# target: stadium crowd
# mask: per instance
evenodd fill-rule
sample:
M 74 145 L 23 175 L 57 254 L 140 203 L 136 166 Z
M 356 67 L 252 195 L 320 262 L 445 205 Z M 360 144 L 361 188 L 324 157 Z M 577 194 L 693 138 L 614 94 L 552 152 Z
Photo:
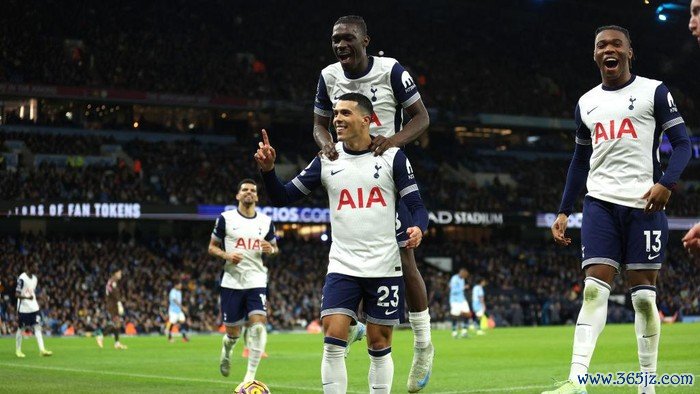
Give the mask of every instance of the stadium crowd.
M 40 201 L 71 200 L 103 202 L 134 201 L 175 205 L 190 204 L 227 204 L 232 202 L 231 187 L 241 179 L 258 172 L 251 157 L 252 148 L 240 143 L 219 144 L 199 142 L 194 140 L 151 142 L 136 139 L 120 144 L 130 160 L 128 164 L 122 157 L 115 159 L 114 164 L 84 165 L 74 163 L 64 166 L 49 162 L 20 164 L 17 171 L 3 171 L 4 176 L 0 177 L 0 201 Z M 495 160 L 444 136 L 434 136 L 435 142 L 428 148 L 409 145 L 406 149 L 416 171 L 425 202 L 430 209 L 507 212 L 528 211 L 554 211 L 558 208 L 571 153 L 562 151 L 561 158 L 520 158 L 516 155 L 506 160 Z M 113 137 L 96 135 L 72 136 L 0 131 L 0 147 L 6 140 L 22 140 L 33 154 L 63 154 L 67 156 L 99 154 L 101 145 L 117 144 Z M 700 182 L 698 164 L 695 159 L 685 172 L 668 205 L 669 216 L 700 216 Z M 305 134 L 300 133 L 279 138 L 280 151 L 297 153 L 281 159 L 300 171 L 316 151 L 310 136 L 306 145 L 297 143 Z M 318 192 L 302 203 L 325 207 L 328 203 L 322 193 Z M 494 174 L 485 181 L 477 182 L 474 173 Z M 533 189 L 532 185 L 550 185 Z
M 184 281 L 183 304 L 187 307 L 190 326 L 196 331 L 215 331 L 221 324 L 218 307 L 218 286 L 222 265 L 206 253 L 206 240 L 167 238 L 140 239 L 124 234 L 118 237 L 78 236 L 4 236 L 0 245 L 0 280 L 4 286 L 0 299 L 0 317 L 4 323 L 1 334 L 16 326 L 14 284 L 26 263 L 39 263 L 39 300 L 47 327 L 53 334 L 60 335 L 70 329 L 79 334 L 92 331 L 103 317 L 105 284 L 111 270 L 119 267 L 125 270 L 121 284 L 125 298 L 126 321 L 131 322 L 139 333 L 160 332 L 167 317 L 167 293 L 175 281 Z M 498 326 L 565 324 L 573 322 L 580 307 L 583 278 L 575 248 L 562 249 L 549 242 L 520 246 L 512 241 L 505 244 L 438 241 L 437 237 L 428 239 L 418 250 L 417 257 L 427 285 L 433 322 L 449 319 L 449 281 L 451 274 L 424 262 L 428 256 L 451 256 L 454 268 L 465 267 L 471 272 L 470 282 L 481 276 L 487 278 L 486 297 L 487 310 Z M 280 240 L 281 254 L 267 262 L 269 269 L 269 323 L 276 329 L 302 329 L 319 317 L 320 295 L 323 283 L 329 245 L 319 240 L 288 236 Z M 669 258 L 661 271 L 659 283 L 659 308 L 666 316 L 700 315 L 700 270 L 697 265 L 686 264 L 682 249 L 671 244 Z M 629 305 L 610 303 L 609 322 L 633 322 L 633 312 Z M 612 294 L 625 294 L 624 277 L 618 277 Z
M 205 7 L 191 7 L 187 1 L 124 2 L 117 8 L 98 2 L 84 6 L 48 1 L 36 8 L 29 2 L 10 0 L 7 6 L 8 18 L 0 27 L 0 82 L 119 88 L 157 92 L 215 95 L 312 103 L 319 69 L 335 61 L 329 45 L 331 26 L 342 12 L 359 10 L 316 7 L 313 3 L 293 4 L 294 11 L 305 18 L 289 18 L 291 4 L 273 0 L 263 9 L 254 4 L 213 1 Z M 458 117 L 483 112 L 571 118 L 577 97 L 600 82 L 590 56 L 595 24 L 609 22 L 617 10 L 598 0 L 584 4 L 563 2 L 529 3 L 507 8 L 493 2 L 434 2 L 427 13 L 421 1 L 373 3 L 371 15 L 366 15 L 371 39 L 369 54 L 383 54 L 400 59 L 416 78 L 427 105 Z M 637 54 L 635 71 L 668 82 L 678 104 L 691 124 L 698 124 L 697 98 L 700 87 L 691 73 L 698 68 L 697 57 L 687 49 L 681 57 L 668 42 L 677 42 L 678 32 L 659 24 L 651 34 L 641 34 L 655 17 L 652 8 L 640 5 L 626 9 L 638 23 L 629 26 Z M 430 26 L 429 34 L 418 33 L 415 26 Z M 559 17 L 563 14 L 577 14 L 575 21 Z M 560 36 L 558 40 L 549 39 L 553 33 Z M 412 21 L 408 23 L 386 23 L 390 21 Z M 499 23 L 493 23 L 493 16 L 498 15 Z M 523 25 L 523 19 L 534 21 Z

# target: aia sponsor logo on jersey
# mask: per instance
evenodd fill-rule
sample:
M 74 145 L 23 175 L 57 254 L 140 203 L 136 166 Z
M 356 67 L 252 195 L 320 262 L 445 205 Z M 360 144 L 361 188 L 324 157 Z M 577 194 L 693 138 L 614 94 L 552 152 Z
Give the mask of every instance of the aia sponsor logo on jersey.
M 261 250 L 261 241 L 258 239 L 243 238 L 239 238 L 236 242 L 235 248 L 239 249 L 256 250 Z
M 385 207 L 387 205 L 380 188 L 375 186 L 367 193 L 362 188 L 358 188 L 354 191 L 347 189 L 341 189 L 338 205 L 336 209 L 340 210 L 344 208 L 354 209 L 363 208 L 370 208 L 374 205 L 380 205 Z
M 624 118 L 621 122 L 617 122 L 614 120 L 605 123 L 597 122 L 594 127 L 595 143 L 596 144 L 610 140 L 624 138 L 622 137 L 637 139 L 638 137 L 633 123 L 629 118 Z

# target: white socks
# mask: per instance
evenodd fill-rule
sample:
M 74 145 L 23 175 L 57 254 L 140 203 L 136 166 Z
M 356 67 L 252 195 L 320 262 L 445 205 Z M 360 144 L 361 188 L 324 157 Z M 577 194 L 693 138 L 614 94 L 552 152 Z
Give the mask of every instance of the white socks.
M 368 378 L 369 384 L 370 394 L 388 394 L 391 392 L 394 370 L 393 360 L 391 356 L 391 347 L 380 350 L 367 349 L 370 355 L 370 366 Z
M 237 342 L 239 338 L 240 337 L 232 337 L 228 335 L 230 334 L 224 334 L 223 345 L 222 353 L 223 352 L 224 353 L 223 357 L 225 358 L 229 358 L 231 350 Z
M 22 333 L 23 329 L 22 328 L 18 328 L 16 332 L 16 351 L 21 351 L 22 339 Z
M 247 339 L 247 346 L 249 349 L 249 354 L 247 371 L 243 381 L 245 382 L 250 381 L 255 379 L 255 374 L 266 345 L 267 335 L 266 326 L 262 323 L 255 323 L 246 331 L 248 332 Z
M 321 370 L 323 389 L 324 394 L 345 394 L 347 391 L 347 373 L 345 361 L 345 349 L 348 345 L 346 341 L 331 337 L 324 337 L 324 347 Z
M 577 320 L 573 348 L 573 352 L 569 380 L 579 385 L 578 377 L 587 374 L 593 352 L 595 348 L 596 342 L 606 323 L 607 315 L 608 300 L 610 293 L 610 286 L 603 281 L 592 277 L 586 277 L 583 294 L 584 300 Z
M 656 374 L 659 341 L 660 333 L 660 319 L 656 303 L 656 287 L 642 285 L 633 287 L 631 290 L 632 303 L 635 311 L 635 329 L 638 346 L 638 355 L 640 366 L 640 372 L 651 374 Z M 640 392 L 650 393 L 654 393 L 654 387 L 650 386 L 645 388 L 639 387 Z
M 419 348 L 425 348 L 431 343 L 431 330 L 429 310 L 427 309 L 420 312 L 409 312 L 409 319 L 414 335 L 414 347 Z
M 36 337 L 38 343 L 39 349 L 41 352 L 45 351 L 44 343 L 43 338 L 41 327 L 39 324 L 35 324 L 34 327 L 34 333 Z
M 38 323 L 33 326 L 35 337 L 36 337 L 39 349 L 41 352 L 45 351 L 44 343 L 43 338 L 41 327 Z M 23 328 L 18 328 L 16 332 L 16 350 L 21 352 L 21 348 L 23 337 Z

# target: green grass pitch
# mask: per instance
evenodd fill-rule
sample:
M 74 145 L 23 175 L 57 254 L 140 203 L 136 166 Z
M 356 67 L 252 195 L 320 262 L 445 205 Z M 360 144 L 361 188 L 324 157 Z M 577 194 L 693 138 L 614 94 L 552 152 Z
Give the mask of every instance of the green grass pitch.
M 0 392 L 21 393 L 230 393 L 244 375 L 247 360 L 240 358 L 241 344 L 236 345 L 230 378 L 222 378 L 218 371 L 218 357 L 221 343 L 219 335 L 193 336 L 191 343 L 168 343 L 164 337 L 136 337 L 122 339 L 130 348 L 124 352 L 112 349 L 112 340 L 105 338 L 105 349 L 99 349 L 93 338 L 46 338 L 47 347 L 55 353 L 51 358 L 40 358 L 33 338 L 24 340 L 23 350 L 27 357 L 19 360 L 14 354 L 14 337 L 0 338 Z M 573 327 L 499 328 L 483 336 L 452 340 L 449 331 L 441 330 L 432 332 L 436 355 L 432 378 L 424 393 L 537 393 L 551 386 L 553 380 L 564 380 L 568 373 Z M 267 350 L 271 357 L 262 361 L 258 370 L 258 378 L 269 385 L 273 393 L 321 393 L 320 366 L 323 336 L 302 334 L 275 334 L 269 336 Z M 660 348 L 659 373 L 691 373 L 697 379 L 700 374 L 700 324 L 663 325 Z M 636 371 L 638 367 L 633 325 L 609 325 L 599 339 L 590 372 Z M 403 329 L 395 333 L 393 352 L 395 367 L 393 392 L 404 393 L 412 355 L 412 333 Z M 363 343 L 355 343 L 347 361 L 350 393 L 366 393 L 369 360 Z M 589 393 L 636 393 L 636 387 L 589 386 Z M 700 382 L 692 386 L 659 388 L 659 393 L 700 393 Z

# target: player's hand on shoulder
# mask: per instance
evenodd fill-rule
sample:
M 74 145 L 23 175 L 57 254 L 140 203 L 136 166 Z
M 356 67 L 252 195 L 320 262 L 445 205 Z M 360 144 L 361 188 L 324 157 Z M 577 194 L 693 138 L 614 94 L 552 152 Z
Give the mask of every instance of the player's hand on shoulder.
M 564 246 L 568 246 L 571 242 L 571 238 L 565 236 L 565 232 L 568 224 L 568 216 L 562 213 L 560 213 L 552 225 L 551 230 L 554 239 L 557 244 Z
M 274 167 L 276 156 L 276 152 L 274 148 L 270 145 L 269 140 L 267 133 L 264 128 L 261 133 L 263 141 L 258 143 L 258 148 L 255 154 L 254 153 L 254 158 L 262 171 L 267 172 L 271 171 Z
M 645 213 L 657 212 L 662 211 L 665 207 L 671 195 L 671 190 L 660 184 L 656 183 L 641 197 L 646 200 L 646 204 L 644 210 Z
M 331 141 L 325 144 L 319 153 L 319 156 L 324 156 L 330 160 L 333 161 L 337 159 L 338 157 L 338 153 L 335 146 L 335 143 Z
M 244 256 L 240 253 L 234 252 L 226 252 L 225 255 L 225 260 L 234 264 L 237 264 L 241 262 Z
M 383 154 L 387 150 L 392 147 L 396 146 L 391 139 L 392 138 L 387 138 L 383 136 L 375 136 L 372 140 L 370 147 L 370 151 L 374 152 L 374 156 L 379 156 Z
M 416 226 L 407 228 L 406 233 L 408 234 L 409 238 L 406 244 L 406 249 L 413 249 L 418 247 L 421 243 L 423 234 L 420 228 Z

